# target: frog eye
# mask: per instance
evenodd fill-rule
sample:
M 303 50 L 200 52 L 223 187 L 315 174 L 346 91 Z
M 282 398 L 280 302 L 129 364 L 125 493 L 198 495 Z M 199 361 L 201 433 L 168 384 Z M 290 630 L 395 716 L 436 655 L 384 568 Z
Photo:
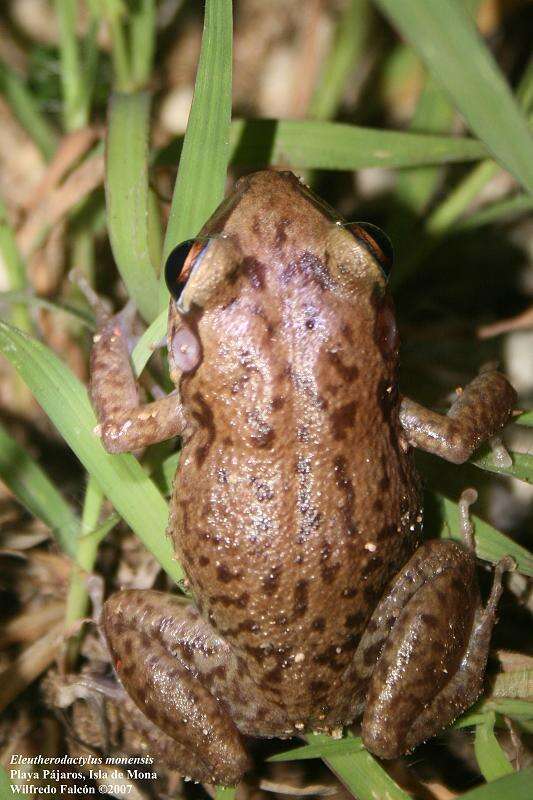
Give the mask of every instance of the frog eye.
M 390 273 L 393 265 L 394 255 L 392 244 L 389 238 L 379 227 L 367 222 L 358 222 L 356 223 L 350 223 L 345 226 L 352 234 L 357 239 L 369 250 L 380 266 L 387 278 Z
M 191 239 L 183 242 L 176 246 L 171 252 L 167 259 L 165 266 L 165 279 L 168 290 L 175 301 L 179 301 L 181 295 L 193 268 L 197 265 L 199 257 L 207 246 L 206 242 Z

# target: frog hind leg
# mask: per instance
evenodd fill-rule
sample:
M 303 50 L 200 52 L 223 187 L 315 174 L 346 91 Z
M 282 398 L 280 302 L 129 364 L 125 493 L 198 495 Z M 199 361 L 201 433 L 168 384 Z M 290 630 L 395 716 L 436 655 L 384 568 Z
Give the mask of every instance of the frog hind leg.
M 225 704 L 210 689 L 217 677 L 226 679 L 226 683 L 242 682 L 228 646 L 199 615 L 195 607 L 186 605 L 178 598 L 154 591 L 127 590 L 115 594 L 105 603 L 102 614 L 102 624 L 117 674 L 125 690 L 139 711 L 133 714 L 133 721 L 153 750 L 162 760 L 196 780 L 228 785 L 237 783 L 250 766 L 243 740 Z
M 362 726 L 363 742 L 370 751 L 383 758 L 394 758 L 406 753 L 447 726 L 474 702 L 481 693 L 491 634 L 502 589 L 501 576 L 506 564 L 497 565 L 492 591 L 486 607 L 482 606 L 476 577 L 474 556 L 467 548 L 453 542 L 434 540 L 423 544 L 404 567 L 376 608 L 356 653 L 356 668 L 361 675 L 371 673 Z

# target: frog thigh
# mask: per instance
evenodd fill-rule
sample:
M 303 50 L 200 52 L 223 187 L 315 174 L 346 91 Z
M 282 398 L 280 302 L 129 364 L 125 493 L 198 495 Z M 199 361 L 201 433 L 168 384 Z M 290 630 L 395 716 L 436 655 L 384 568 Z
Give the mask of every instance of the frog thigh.
M 102 623 L 118 676 L 125 689 L 145 718 L 158 728 L 145 725 L 145 735 L 163 760 L 171 765 L 178 765 L 181 771 L 197 780 L 209 780 L 218 784 L 231 785 L 239 781 L 250 764 L 240 731 L 254 736 L 258 727 L 278 730 L 280 710 L 268 707 L 260 691 L 250 677 L 245 663 L 199 614 L 194 606 L 185 604 L 180 598 L 155 591 L 126 590 L 113 595 L 103 606 Z M 173 749 L 171 740 L 178 744 Z
M 474 557 L 467 549 L 451 541 L 430 541 L 420 547 L 401 571 L 378 606 L 361 641 L 356 656 L 361 673 L 375 665 L 370 680 L 362 726 L 363 741 L 370 751 L 383 758 L 394 758 L 409 751 L 444 728 L 473 703 L 480 693 L 501 586 L 501 573 L 497 573 L 491 597 L 486 607 L 482 607 L 476 578 Z
M 145 716 L 167 736 L 159 738 L 146 727 L 153 746 L 161 744 L 160 757 L 178 764 L 183 772 L 198 780 L 209 779 L 216 783 L 230 785 L 238 781 L 249 766 L 249 760 L 240 734 L 224 705 L 205 687 L 207 672 L 200 672 L 194 663 L 197 655 L 206 669 L 225 670 L 224 645 L 201 629 L 195 609 L 182 603 L 179 599 L 159 592 L 130 590 L 115 594 L 104 605 L 102 622 L 118 676 L 126 691 Z M 168 736 L 177 742 L 177 749 L 169 754 Z M 192 756 L 186 753 L 183 762 L 181 757 L 187 749 Z

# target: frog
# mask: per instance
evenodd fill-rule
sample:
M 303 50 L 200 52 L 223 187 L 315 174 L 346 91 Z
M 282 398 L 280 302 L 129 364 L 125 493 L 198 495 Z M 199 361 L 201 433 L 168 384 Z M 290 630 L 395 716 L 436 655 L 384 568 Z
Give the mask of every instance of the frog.
M 133 452 L 178 435 L 183 447 L 172 489 L 168 533 L 192 598 L 153 590 L 124 589 L 111 595 L 102 607 L 101 624 L 121 693 L 121 702 L 152 754 L 191 779 L 229 786 L 238 783 L 250 768 L 249 739 L 297 737 L 310 732 L 337 734 L 360 719 L 363 745 L 384 760 L 401 756 L 444 729 L 479 697 L 502 586 L 503 564 L 497 565 L 489 598 L 483 605 L 478 586 L 473 541 L 423 538 L 421 484 L 413 461 L 416 447 L 460 464 L 508 423 L 517 395 L 503 374 L 493 369 L 482 371 L 458 393 L 446 414 L 427 409 L 399 391 L 399 338 L 389 284 L 391 252 L 387 237 L 369 223 L 347 223 L 291 172 L 270 169 L 243 176 L 194 240 L 175 246 L 164 267 L 170 295 L 167 340 L 169 371 L 175 388 L 167 395 L 142 403 L 131 365 L 127 314 L 120 312 L 101 323 L 92 347 L 90 393 L 99 423 L 96 431 L 108 453 Z

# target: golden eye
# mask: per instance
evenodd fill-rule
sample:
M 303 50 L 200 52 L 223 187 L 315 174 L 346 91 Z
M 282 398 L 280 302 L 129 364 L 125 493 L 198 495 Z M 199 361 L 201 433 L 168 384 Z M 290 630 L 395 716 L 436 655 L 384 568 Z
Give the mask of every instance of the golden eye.
M 387 235 L 379 227 L 367 222 L 348 223 L 343 226 L 359 241 L 365 245 L 378 263 L 386 277 L 390 275 L 394 260 L 394 253 L 391 241 Z

